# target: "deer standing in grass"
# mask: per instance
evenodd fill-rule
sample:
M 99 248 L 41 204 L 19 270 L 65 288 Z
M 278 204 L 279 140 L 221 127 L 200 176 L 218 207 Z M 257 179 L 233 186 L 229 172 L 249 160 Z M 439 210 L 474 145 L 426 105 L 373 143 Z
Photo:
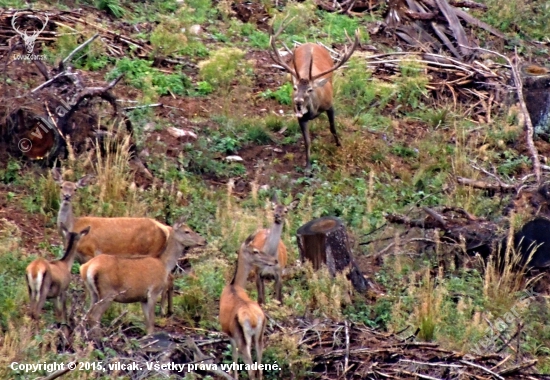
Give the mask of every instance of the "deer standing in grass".
M 347 62 L 359 44 L 359 31 L 355 31 L 355 39 L 353 43 L 347 34 L 348 40 L 352 43 L 351 48 L 346 47 L 342 57 L 338 63 L 334 64 L 329 52 L 325 47 L 314 43 L 305 43 L 296 48 L 293 53 L 291 66 L 282 59 L 274 42 L 284 28 L 287 16 L 275 34 L 271 33 L 270 38 L 270 43 L 273 51 L 270 52 L 271 57 L 276 64 L 281 66 L 292 76 L 293 86 L 293 108 L 296 115 L 304 138 L 306 154 L 306 170 L 311 170 L 310 149 L 311 142 L 308 127 L 308 123 L 324 112 L 327 114 L 331 132 L 337 146 L 341 146 L 336 130 L 334 114 L 333 99 L 332 72 Z
M 176 223 L 171 229 L 166 247 L 158 257 L 146 256 L 119 256 L 102 254 L 95 257 L 80 267 L 80 273 L 88 291 L 90 299 L 90 308 L 88 312 L 90 325 L 98 325 L 101 317 L 113 301 L 121 303 L 131 303 L 140 302 L 144 314 L 147 334 L 152 334 L 154 330 L 154 309 L 158 296 L 164 292 L 169 284 L 169 277 L 183 251 L 184 247 L 191 247 L 205 245 L 206 240 L 183 223 Z
M 80 241 L 77 246 L 76 261 L 82 264 L 87 262 L 95 256 L 100 254 L 119 255 L 146 255 L 158 257 L 166 246 L 168 237 L 173 228 L 150 218 L 116 217 L 101 217 L 85 216 L 76 218 L 73 213 L 72 200 L 76 190 L 88 185 L 92 176 L 88 175 L 83 177 L 77 182 L 64 181 L 58 169 L 54 168 L 52 172 L 53 179 L 61 186 L 61 205 L 58 217 L 57 224 L 64 223 L 69 230 L 77 230 L 87 225 L 93 226 L 91 233 Z M 171 276 L 167 293 L 163 295 L 161 302 L 162 315 L 172 314 L 173 309 L 172 303 L 173 293 L 173 279 Z M 164 307 L 166 300 L 168 301 L 168 310 Z
M 65 235 L 61 227 L 62 223 L 69 231 L 73 231 L 75 220 L 72 205 L 72 199 L 76 191 L 77 190 L 88 185 L 90 181 L 93 177 L 89 175 L 85 175 L 76 182 L 64 181 L 58 168 L 53 168 L 51 172 L 55 182 L 59 184 L 61 189 L 60 194 L 60 207 L 57 218 L 57 227 L 60 235 L 63 239 L 68 235 Z
M 231 282 L 223 289 L 220 299 L 220 309 L 219 320 L 223 332 L 229 336 L 232 348 L 233 362 L 238 363 L 238 353 L 240 352 L 244 362 L 249 365 L 253 365 L 251 351 L 253 341 L 256 353 L 256 363 L 261 364 L 264 343 L 263 338 L 265 327 L 265 315 L 258 303 L 250 299 L 245 289 L 248 276 L 253 267 L 271 267 L 277 264 L 277 258 L 260 251 L 252 245 L 254 234 L 249 236 L 241 246 L 239 252 L 234 276 Z M 249 379 L 256 379 L 256 370 L 248 370 Z M 235 368 L 234 379 L 238 380 L 238 372 Z M 262 371 L 258 370 L 258 379 L 262 379 Z
M 274 221 L 272 226 L 268 229 L 261 229 L 257 231 L 251 244 L 254 247 L 269 255 L 278 259 L 278 264 L 274 266 L 267 266 L 256 268 L 256 281 L 258 296 L 258 302 L 260 305 L 265 303 L 264 279 L 273 278 L 275 282 L 275 291 L 277 300 L 282 303 L 282 272 L 287 262 L 287 249 L 281 238 L 285 217 L 288 211 L 286 207 L 278 202 L 276 194 L 272 197 L 274 216 Z
M 65 236 L 66 246 L 62 259 L 52 261 L 48 261 L 43 258 L 39 258 L 30 263 L 26 269 L 26 277 L 30 301 L 30 314 L 33 319 L 37 319 L 41 311 L 46 299 L 54 298 L 56 316 L 62 323 L 66 323 L 66 293 L 70 283 L 71 277 L 71 269 L 74 261 L 77 242 L 84 236 L 90 232 L 90 226 L 77 233 L 69 231 L 65 225 L 61 222 L 60 229 Z

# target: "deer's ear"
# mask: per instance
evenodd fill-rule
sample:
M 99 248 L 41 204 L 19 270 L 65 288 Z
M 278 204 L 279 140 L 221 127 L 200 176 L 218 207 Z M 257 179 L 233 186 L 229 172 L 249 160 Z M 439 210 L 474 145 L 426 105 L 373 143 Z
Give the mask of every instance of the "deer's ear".
M 292 210 L 296 208 L 299 203 L 299 200 L 294 200 L 296 201 L 292 201 L 287 207 L 287 210 Z
M 329 78 L 321 78 L 314 81 L 313 87 L 322 87 L 327 83 L 328 79 Z
M 80 178 L 76 184 L 77 188 L 81 188 L 86 186 L 90 183 L 93 178 L 93 176 L 89 175 L 86 175 L 81 178 L 81 180 Z
M 61 174 L 59 170 L 60 169 L 56 167 L 51 170 L 52 177 L 54 180 L 56 182 L 60 184 L 63 182 Z

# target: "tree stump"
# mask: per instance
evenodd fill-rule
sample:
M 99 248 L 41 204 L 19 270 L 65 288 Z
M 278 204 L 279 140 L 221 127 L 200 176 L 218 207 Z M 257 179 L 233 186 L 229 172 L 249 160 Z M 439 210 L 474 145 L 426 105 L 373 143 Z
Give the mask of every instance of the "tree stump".
M 528 263 L 528 267 L 539 268 L 546 268 L 550 266 L 550 236 L 548 232 L 550 228 L 550 219 L 543 217 L 537 217 L 524 225 L 514 236 L 514 250 L 521 255 L 521 259 L 519 263 L 522 266 L 526 264 L 533 250 L 535 250 Z M 502 245 L 505 247 L 506 240 L 504 240 Z
M 542 134 L 548 139 L 550 132 L 550 69 L 533 64 L 522 66 L 521 73 L 523 86 L 524 98 L 536 135 Z
M 326 264 L 331 275 L 335 276 L 337 272 L 341 272 L 351 266 L 351 270 L 348 276 L 352 283 L 355 289 L 362 292 L 366 291 L 368 286 L 368 280 L 363 276 L 353 258 L 346 229 L 341 220 L 335 217 L 323 217 L 311 221 L 300 227 L 297 231 L 297 240 L 300 253 L 300 259 L 302 263 L 307 259 L 311 261 L 315 270 L 319 270 L 322 264 Z

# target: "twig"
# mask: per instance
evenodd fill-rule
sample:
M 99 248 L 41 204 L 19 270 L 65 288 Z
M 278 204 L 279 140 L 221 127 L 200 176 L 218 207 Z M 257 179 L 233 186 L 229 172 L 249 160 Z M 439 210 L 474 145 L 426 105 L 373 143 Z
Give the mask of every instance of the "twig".
M 510 192 L 516 192 L 516 186 L 512 185 L 502 184 L 493 184 L 481 181 L 471 179 L 462 177 L 457 177 L 457 182 L 460 184 L 470 186 L 474 188 L 485 190 L 491 190 L 505 193 Z
M 505 380 L 503 377 L 487 368 L 484 367 L 480 365 L 464 360 L 460 360 L 460 362 L 461 362 L 472 367 L 478 368 L 479 369 L 492 375 L 500 380 Z
M 161 103 L 154 103 L 156 104 L 151 104 L 139 106 L 128 107 L 124 107 L 124 110 L 130 110 L 139 109 L 148 108 L 157 107 L 161 107 L 164 105 Z
M 404 359 L 400 359 L 399 362 L 403 362 L 408 363 L 420 365 L 431 366 L 441 367 L 458 368 L 463 368 L 464 366 L 456 364 L 451 364 L 439 363 L 435 362 L 433 363 L 427 362 L 423 362 L 412 360 Z
M 99 33 L 96 33 L 96 34 L 69 53 L 69 54 L 66 58 L 62 60 L 59 66 L 59 70 L 63 70 L 65 66 L 66 63 L 71 61 L 75 54 L 82 50 L 85 47 L 95 40 L 98 36 L 99 38 Z
M 345 326 L 346 344 L 346 351 L 344 363 L 344 370 L 342 376 L 343 377 L 345 377 L 346 372 L 348 371 L 349 359 L 350 342 L 348 325 L 348 321 L 346 319 L 345 322 Z
M 38 380 L 52 380 L 62 376 L 68 372 L 72 370 L 68 368 L 64 368 L 52 373 L 49 375 Z M 79 362 L 74 362 L 77 363 Z
M 426 375 L 420 374 L 416 372 L 415 373 L 403 370 L 399 370 L 400 373 L 402 373 L 406 374 L 410 376 L 417 377 L 424 379 L 431 380 L 441 380 L 441 379 L 433 377 Z

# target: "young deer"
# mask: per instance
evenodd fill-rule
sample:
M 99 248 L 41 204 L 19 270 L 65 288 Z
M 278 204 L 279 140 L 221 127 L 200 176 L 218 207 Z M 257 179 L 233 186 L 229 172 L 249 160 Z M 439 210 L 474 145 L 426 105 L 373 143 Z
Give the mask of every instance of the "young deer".
M 60 319 L 62 323 L 66 323 L 66 292 L 70 283 L 71 277 L 71 268 L 75 258 L 76 246 L 80 238 L 88 234 L 90 230 L 89 226 L 78 233 L 72 232 L 62 223 L 60 225 L 61 231 L 65 234 L 66 246 L 64 254 L 61 259 L 49 262 L 43 258 L 39 258 L 30 263 L 26 269 L 26 277 L 30 301 L 30 314 L 33 319 L 37 319 L 41 311 L 46 299 L 55 298 L 56 318 Z
M 334 115 L 332 77 L 333 72 L 347 62 L 359 44 L 358 30 L 355 34 L 355 39 L 350 49 L 346 47 L 340 62 L 334 64 L 329 52 L 325 47 L 314 43 L 305 43 L 296 48 L 293 53 L 291 67 L 283 61 L 275 45 L 275 40 L 284 28 L 287 17 L 282 23 L 278 31 L 270 36 L 270 43 L 273 51 L 269 51 L 274 62 L 282 67 L 292 76 L 293 86 L 293 102 L 294 110 L 301 128 L 305 144 L 306 156 L 306 170 L 311 169 L 310 150 L 311 142 L 308 127 L 308 122 L 316 118 L 325 111 L 327 115 L 331 132 L 337 146 L 341 145 L 336 131 Z
M 238 352 L 240 352 L 243 360 L 246 364 L 252 365 L 251 347 L 254 339 L 257 363 L 261 364 L 263 349 L 263 338 L 265 327 L 265 316 L 259 304 L 250 299 L 245 290 L 248 276 L 253 266 L 263 267 L 277 265 L 277 258 L 260 251 L 251 244 L 255 235 L 250 235 L 241 246 L 238 254 L 238 258 L 233 279 L 223 290 L 220 299 L 220 309 L 219 320 L 223 332 L 229 336 L 232 348 L 233 360 L 236 364 L 238 360 Z M 255 379 L 256 371 L 248 370 L 249 379 Z M 235 368 L 234 379 L 238 380 L 238 372 Z M 259 373 L 258 378 L 262 380 L 262 371 L 258 369 Z
M 152 334 L 154 330 L 154 309 L 158 296 L 167 289 L 170 273 L 175 266 L 184 248 L 205 245 L 206 240 L 183 223 L 177 223 L 172 227 L 165 250 L 158 257 L 146 256 L 118 256 L 102 254 L 97 256 L 90 260 L 80 268 L 80 273 L 90 296 L 89 322 L 93 325 L 99 324 L 100 319 L 112 302 L 127 303 L 141 302 L 148 334 Z
M 258 302 L 261 306 L 265 302 L 264 279 L 273 278 L 275 282 L 275 291 L 277 300 L 282 303 L 282 272 L 287 262 L 287 249 L 281 238 L 285 217 L 288 211 L 286 207 L 279 203 L 275 193 L 272 200 L 274 215 L 274 222 L 270 229 L 261 229 L 256 232 L 253 239 L 252 246 L 273 257 L 278 258 L 278 264 L 274 266 L 265 266 L 262 268 L 256 268 L 256 281 L 258 296 Z
M 63 240 L 66 236 L 62 230 L 61 226 L 63 223 L 69 231 L 73 231 L 75 220 L 71 201 L 77 189 L 87 186 L 93 177 L 89 175 L 84 176 L 76 182 L 64 181 L 58 168 L 53 168 L 51 172 L 55 182 L 59 184 L 61 188 L 60 197 L 61 202 L 59 212 L 58 211 L 57 224 L 58 230 Z

